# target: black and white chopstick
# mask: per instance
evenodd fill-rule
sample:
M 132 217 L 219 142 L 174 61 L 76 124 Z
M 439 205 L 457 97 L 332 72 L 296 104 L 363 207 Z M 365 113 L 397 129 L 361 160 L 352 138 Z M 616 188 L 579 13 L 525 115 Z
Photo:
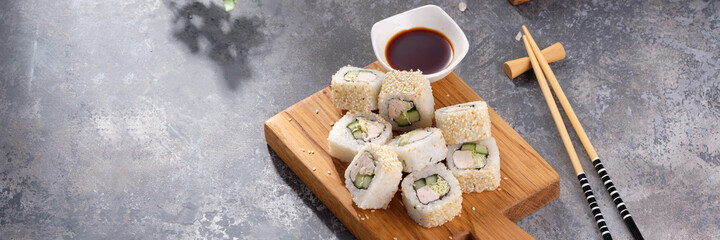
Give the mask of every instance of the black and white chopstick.
M 612 239 L 611 235 L 597 203 L 596 199 L 584 172 L 577 175 L 586 198 L 589 206 L 599 229 L 603 238 L 603 239 L 607 240 Z
M 531 44 L 536 54 L 543 72 L 548 76 L 548 80 L 558 99 L 584 147 L 589 157 L 592 161 L 602 180 L 608 191 L 612 196 L 618 210 L 622 216 L 626 225 L 636 240 L 640 240 L 644 239 L 637 226 L 631 216 L 627 207 L 620 197 L 607 172 L 602 165 L 596 152 L 585 132 L 569 102 L 547 62 L 541 54 L 537 45 L 532 38 L 525 26 L 523 26 L 523 31 Z M 532 67 L 538 67 L 536 64 Z
M 547 104 L 567 152 L 574 169 L 577 175 L 587 200 L 589 206 L 597 224 L 601 234 L 605 240 L 611 240 L 612 237 L 605 221 L 589 183 L 585 175 L 575 150 L 563 121 L 551 92 L 550 92 L 548 84 L 540 67 L 539 68 L 537 57 L 540 53 L 540 51 L 534 42 L 532 46 L 528 39 L 528 33 L 523 37 L 523 41 L 526 47 L 530 61 Z
M 644 239 L 633 219 L 627 207 L 620 196 L 609 175 L 607 171 L 604 167 L 600 158 L 595 158 L 592 162 L 600 178 L 613 200 L 623 220 L 632 234 L 634 239 L 639 240 Z

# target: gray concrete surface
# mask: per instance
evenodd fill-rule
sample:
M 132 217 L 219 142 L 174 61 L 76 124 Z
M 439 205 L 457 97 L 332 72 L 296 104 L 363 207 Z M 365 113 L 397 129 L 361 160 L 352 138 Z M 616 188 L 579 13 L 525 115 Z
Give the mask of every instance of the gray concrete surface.
M 94 1 L 84 0 L 66 1 L 0 0 L 0 239 L 188 239 L 192 238 L 299 239 L 353 238 L 347 230 L 265 144 L 262 121 L 329 84 L 329 76 L 343 64 L 363 65 L 374 61 L 368 32 L 375 21 L 426 3 L 419 1 L 240 1 L 238 8 L 228 15 L 220 7 L 220 0 L 193 2 L 162 0 Z M 600 239 L 547 107 L 533 76 L 525 75 L 509 81 L 501 71 L 502 61 L 526 55 L 523 45 L 514 39 L 522 24 L 527 24 L 540 45 L 564 42 L 568 59 L 552 65 L 567 94 L 647 239 L 697 239 L 720 238 L 720 79 L 720 4 L 716 1 L 580 1 L 538 0 L 516 7 L 504 1 L 469 1 L 467 12 L 458 11 L 457 0 L 433 2 L 444 8 L 468 35 L 472 49 L 456 71 L 554 167 L 561 177 L 561 196 L 555 201 L 517 223 L 538 239 Z M 618 240 L 631 237 L 594 172 L 589 174 L 612 232 Z M 586 170 L 590 168 L 576 136 L 572 134 Z

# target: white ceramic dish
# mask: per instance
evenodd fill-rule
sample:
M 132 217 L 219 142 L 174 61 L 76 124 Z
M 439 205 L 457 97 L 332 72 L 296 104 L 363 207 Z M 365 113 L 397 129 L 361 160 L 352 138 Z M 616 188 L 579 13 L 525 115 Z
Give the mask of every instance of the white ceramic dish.
M 387 61 L 385 54 L 385 50 L 388 43 L 391 38 L 401 31 L 419 27 L 423 27 L 436 30 L 444 34 L 450 40 L 453 47 L 453 58 L 448 67 L 436 73 L 424 75 L 432 82 L 437 81 L 448 75 L 459 63 L 464 58 L 468 51 L 469 45 L 467 38 L 464 33 L 453 19 L 444 11 L 440 7 L 433 5 L 426 5 L 390 17 L 377 22 L 373 26 L 371 30 L 371 39 L 375 55 L 379 62 L 388 70 L 394 70 Z

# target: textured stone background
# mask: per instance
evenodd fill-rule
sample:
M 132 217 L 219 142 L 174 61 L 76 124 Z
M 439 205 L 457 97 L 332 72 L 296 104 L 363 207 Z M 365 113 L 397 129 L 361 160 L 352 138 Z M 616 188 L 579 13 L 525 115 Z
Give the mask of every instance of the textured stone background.
M 232 14 L 223 13 L 219 0 L 192 2 L 162 0 L 92 1 L 0 0 L 0 238 L 150 238 L 194 238 L 301 239 L 353 238 L 345 228 L 265 144 L 262 121 L 329 84 L 329 76 L 343 64 L 366 65 L 374 60 L 369 37 L 371 25 L 380 19 L 427 3 L 418 1 L 398 3 L 386 1 L 242 1 Z M 458 0 L 434 2 L 444 8 L 467 33 L 472 49 L 456 71 L 552 165 L 561 177 L 561 197 L 517 224 L 539 239 L 597 239 L 599 235 L 534 77 L 527 74 L 511 81 L 501 71 L 502 61 L 526 55 L 523 45 L 514 39 L 522 24 L 528 25 L 541 47 L 559 41 L 567 47 L 567 59 L 552 65 L 567 94 L 647 239 L 697 239 L 720 238 L 720 79 L 720 4 L 716 1 L 581 1 L 537 0 L 514 8 L 503 0 L 469 2 L 465 13 L 457 9 Z M 612 232 L 620 240 L 630 236 L 594 172 L 589 174 Z M 581 158 L 586 158 L 573 132 Z

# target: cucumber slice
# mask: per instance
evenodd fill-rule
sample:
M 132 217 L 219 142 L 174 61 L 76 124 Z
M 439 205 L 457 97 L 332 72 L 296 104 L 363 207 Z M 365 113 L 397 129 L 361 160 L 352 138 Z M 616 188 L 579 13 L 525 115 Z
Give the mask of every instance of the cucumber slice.
M 373 175 L 365 175 L 363 181 L 361 185 L 363 189 L 367 189 L 369 186 L 373 178 Z
M 354 81 L 356 79 L 360 72 L 360 71 L 355 70 L 357 71 L 351 71 L 347 72 L 344 76 L 344 79 L 348 81 Z
M 374 176 L 375 175 L 364 175 L 358 174 L 353 182 L 356 188 L 361 189 L 367 189 L 369 186 Z
M 478 169 L 482 168 L 486 165 L 487 155 L 486 155 L 479 153 L 472 153 L 474 161 L 475 159 L 475 164 L 473 164 L 472 168 L 476 168 Z
M 348 124 L 347 127 L 349 129 L 352 131 L 354 131 L 357 127 L 358 129 L 359 121 L 357 120 L 355 121 L 354 121 Z
M 421 179 L 414 182 L 414 189 L 416 190 L 421 188 L 427 185 L 425 179 Z
M 438 176 L 436 175 L 432 175 L 434 176 L 430 176 L 426 178 L 425 179 L 427 185 L 433 184 L 438 181 Z
M 401 115 L 394 119 L 393 119 L 398 125 L 398 126 L 402 127 L 411 125 L 411 122 L 407 119 L 405 114 L 401 114 Z
M 418 110 L 414 108 L 413 108 L 406 113 L 406 117 L 407 119 L 410 123 L 419 121 L 420 120 L 420 116 Z
M 476 144 L 472 143 L 466 143 L 462 144 L 462 145 L 460 149 L 462 151 L 475 151 L 476 147 L 477 147 Z
M 488 153 L 488 150 L 486 146 L 480 145 L 479 144 L 475 146 L 475 152 L 486 155 L 487 157 Z
M 353 131 L 352 130 L 352 134 L 355 139 L 363 139 L 363 132 L 361 130 L 357 129 Z

